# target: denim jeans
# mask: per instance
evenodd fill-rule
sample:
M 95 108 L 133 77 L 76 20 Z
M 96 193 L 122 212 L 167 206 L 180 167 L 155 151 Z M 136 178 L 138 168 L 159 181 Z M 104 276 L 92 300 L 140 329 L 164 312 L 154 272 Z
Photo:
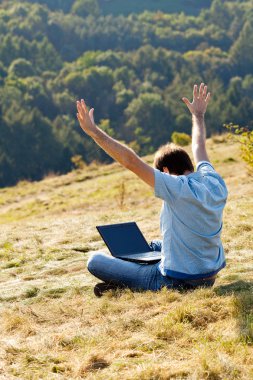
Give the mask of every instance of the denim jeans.
M 201 280 L 195 281 L 188 280 L 186 281 L 164 276 L 160 273 L 159 266 L 160 263 L 150 264 L 143 264 L 135 263 L 116 258 L 103 253 L 96 253 L 89 258 L 87 265 L 89 272 L 104 282 L 114 284 L 120 287 L 126 287 L 135 290 L 147 290 L 156 291 L 164 287 L 171 289 L 193 289 L 197 287 L 209 287 L 214 284 L 214 280 Z M 161 250 L 161 241 L 154 241 L 150 244 L 153 250 Z

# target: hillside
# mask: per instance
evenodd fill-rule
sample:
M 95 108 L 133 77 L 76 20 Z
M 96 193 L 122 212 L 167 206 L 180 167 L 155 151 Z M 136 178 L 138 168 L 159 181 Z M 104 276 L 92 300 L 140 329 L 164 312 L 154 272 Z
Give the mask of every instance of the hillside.
M 103 14 L 115 14 L 113 15 L 123 14 L 140 13 L 146 10 L 154 12 L 155 11 L 161 11 L 167 13 L 176 13 L 183 12 L 187 14 L 195 15 L 199 13 L 201 9 L 208 8 L 211 4 L 211 0 L 194 1 L 184 0 L 176 0 L 178 1 L 170 0 L 127 0 L 129 1 L 121 0 L 100 0 L 99 3 L 101 10 Z
M 75 105 L 77 99 L 85 98 L 88 106 L 95 108 L 95 122 L 112 136 L 129 144 L 142 156 L 152 154 L 174 131 L 191 133 L 191 117 L 181 100 L 183 96 L 191 96 L 193 83 L 207 83 L 213 96 L 208 110 L 209 118 L 209 136 L 222 132 L 224 124 L 232 123 L 245 127 L 253 128 L 253 2 L 249 0 L 213 0 L 211 6 L 199 13 L 199 7 L 210 2 L 193 0 L 127 0 L 102 1 L 103 11 L 96 0 L 2 0 L 0 6 L 0 187 L 12 186 L 23 180 L 40 180 L 49 173 L 67 173 L 73 169 L 73 157 L 79 154 L 88 165 L 94 160 L 108 164 L 108 157 L 95 147 L 82 133 L 77 124 Z M 190 9 L 197 13 L 192 16 Z
M 93 164 L 81 170 L 57 177 L 48 177 L 36 183 L 22 182 L 15 187 L 0 189 L 0 376 L 0 380 L 25 379 L 110 379 L 149 380 L 154 379 L 239 380 L 251 380 L 253 375 L 253 289 L 252 266 L 253 194 L 252 179 L 248 175 L 244 164 L 239 157 L 239 147 L 221 137 L 215 137 L 208 141 L 208 148 L 212 161 L 219 172 L 225 178 L 229 191 L 229 200 L 225 211 L 223 239 L 227 258 L 227 267 L 221 272 L 213 289 L 209 290 L 200 289 L 190 293 L 163 290 L 157 293 L 133 293 L 129 291 L 110 293 L 101 299 L 93 297 L 93 287 L 96 281 L 86 270 L 85 264 L 90 254 L 96 250 L 106 250 L 95 228 L 96 224 L 136 220 L 148 240 L 159 237 L 159 214 L 161 202 L 154 198 L 150 189 L 116 164 L 105 166 Z M 149 163 L 153 157 L 147 157 Z
M 212 0 L 176 0 L 178 1 L 170 0 L 137 0 L 139 1 L 130 0 L 126 1 L 122 0 L 97 0 L 97 4 L 99 5 L 100 13 L 104 15 L 110 14 L 117 15 L 121 14 L 126 15 L 133 13 L 140 13 L 146 10 L 151 11 L 162 11 L 166 13 L 183 12 L 187 14 L 194 15 L 198 14 L 201 9 L 210 7 Z M 69 12 L 75 2 L 86 3 L 86 7 L 89 8 L 89 3 L 93 2 L 93 6 L 95 4 L 96 0 L 25 0 L 31 3 L 36 3 L 40 4 L 45 5 L 50 9 L 55 10 L 61 10 L 65 12 Z M 5 2 L 5 0 L 0 0 L 0 4 Z

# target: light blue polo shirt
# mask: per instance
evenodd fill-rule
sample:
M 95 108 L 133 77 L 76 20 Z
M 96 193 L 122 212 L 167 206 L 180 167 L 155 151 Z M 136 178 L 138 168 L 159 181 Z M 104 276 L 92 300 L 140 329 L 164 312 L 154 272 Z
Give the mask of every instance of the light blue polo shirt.
M 225 259 L 224 252 L 221 240 L 222 222 L 222 215 L 227 197 L 227 189 L 224 181 L 209 162 L 203 161 L 198 163 L 196 172 L 186 175 L 176 176 L 161 172 L 155 168 L 155 196 L 164 200 L 160 218 L 160 227 L 162 235 L 162 258 L 160 266 L 160 270 L 163 275 L 167 275 L 174 278 L 183 279 L 195 279 L 210 276 L 215 274 L 220 270 L 225 267 Z

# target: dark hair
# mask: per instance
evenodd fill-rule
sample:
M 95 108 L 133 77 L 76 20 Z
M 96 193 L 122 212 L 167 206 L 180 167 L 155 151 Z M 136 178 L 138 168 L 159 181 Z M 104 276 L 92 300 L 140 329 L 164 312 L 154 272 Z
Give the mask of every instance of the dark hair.
M 171 175 L 172 174 L 179 175 L 183 175 L 185 171 L 189 171 L 194 172 L 194 168 L 191 160 L 189 156 L 185 150 L 175 144 L 171 143 L 172 144 L 167 144 L 159 148 L 155 155 L 154 160 L 154 167 L 163 172 L 163 167 L 167 167 Z

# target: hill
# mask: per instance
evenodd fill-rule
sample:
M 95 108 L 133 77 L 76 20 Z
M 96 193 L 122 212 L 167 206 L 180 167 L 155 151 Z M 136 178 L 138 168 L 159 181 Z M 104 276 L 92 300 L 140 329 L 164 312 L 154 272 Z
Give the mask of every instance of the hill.
M 104 15 L 110 14 L 117 15 L 121 14 L 126 15 L 133 13 L 140 13 L 146 10 L 151 11 L 161 11 L 167 13 L 183 12 L 187 14 L 197 15 L 201 9 L 210 7 L 212 0 L 176 0 L 178 1 L 170 0 L 137 0 L 139 1 L 130 0 L 126 1 L 122 0 L 51 0 L 26 0 L 27 2 L 45 5 L 52 10 L 61 10 L 64 12 L 69 12 L 75 2 L 84 3 L 87 9 L 93 1 L 93 6 L 99 5 L 100 12 Z M 0 4 L 6 1 L 4 0 L 0 0 Z
M 194 83 L 206 82 L 213 96 L 208 111 L 209 117 L 208 136 L 221 132 L 224 124 L 232 123 L 253 128 L 253 2 L 249 0 L 214 0 L 211 7 L 195 15 L 171 12 L 201 5 L 210 1 L 185 0 L 133 1 L 114 0 L 103 2 L 104 12 L 115 12 L 106 16 L 100 11 L 96 0 L 32 0 L 28 1 L 6 0 L 0 2 L 0 187 L 12 186 L 21 180 L 39 180 L 49 173 L 67 173 L 73 169 L 73 157 L 79 154 L 88 165 L 94 159 L 107 164 L 109 158 L 95 147 L 82 133 L 77 124 L 75 105 L 77 99 L 85 98 L 88 105 L 95 108 L 95 119 L 97 124 L 111 135 L 131 145 L 142 155 L 152 154 L 174 131 L 191 133 L 191 117 L 181 100 L 182 96 L 189 96 Z M 155 12 L 137 12 L 151 7 L 157 7 Z M 156 12 L 164 6 L 168 6 L 167 12 Z M 126 14 L 135 10 L 136 14 Z
M 213 289 L 182 293 L 164 290 L 154 293 L 111 292 L 100 300 L 93 297 L 93 286 L 97 281 L 87 272 L 85 262 L 93 250 L 106 250 L 95 228 L 96 224 L 134 220 L 138 223 L 149 240 L 159 237 L 159 210 L 162 203 L 153 197 L 152 190 L 117 164 L 105 166 L 95 164 L 59 177 L 48 177 L 39 183 L 21 182 L 15 187 L 0 190 L 0 354 L 0 378 L 8 380 L 17 379 L 127 379 L 131 380 L 166 379 L 194 379 L 198 380 L 231 379 L 250 380 L 253 375 L 253 290 L 252 267 L 253 194 L 252 179 L 248 175 L 244 164 L 239 157 L 239 146 L 227 141 L 224 136 L 211 138 L 208 142 L 208 148 L 213 163 L 220 174 L 225 178 L 229 191 L 228 205 L 225 210 L 223 240 L 227 257 L 227 267 L 220 273 Z M 148 156 L 146 161 L 151 162 L 153 157 Z
M 140 13 L 146 10 L 154 12 L 155 11 L 161 11 L 167 13 L 178 13 L 183 12 L 187 14 L 195 15 L 199 13 L 201 9 L 208 8 L 210 7 L 212 1 L 210 0 L 193 1 L 185 0 L 176 0 L 178 1 L 170 0 L 130 0 L 126 1 L 122 0 L 100 0 L 99 4 L 103 14 L 115 14 L 113 15 L 123 14 L 125 15 L 133 13 Z

